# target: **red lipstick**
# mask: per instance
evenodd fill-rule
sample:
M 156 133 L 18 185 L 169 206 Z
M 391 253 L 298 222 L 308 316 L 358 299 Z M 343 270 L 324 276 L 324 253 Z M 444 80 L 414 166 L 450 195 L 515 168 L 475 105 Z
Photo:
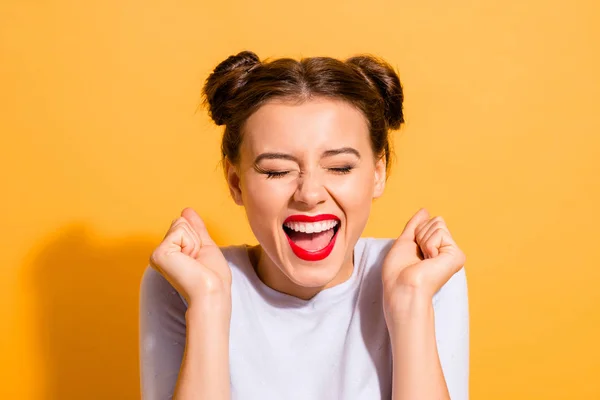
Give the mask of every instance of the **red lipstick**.
M 332 220 L 339 221 L 339 218 L 337 216 L 330 214 L 321 214 L 313 216 L 299 214 L 297 215 L 292 215 L 287 218 L 284 222 L 284 224 L 290 222 L 318 222 L 326 220 Z
M 306 261 L 319 261 L 324 259 L 330 255 L 334 247 L 339 229 L 339 225 L 328 245 L 322 249 L 317 251 L 308 251 L 295 244 L 286 232 L 286 236 L 293 252 L 298 257 Z M 318 222 L 328 220 L 334 220 L 340 223 L 340 219 L 336 216 L 331 214 L 323 214 L 312 216 L 299 214 L 290 216 L 284 221 L 284 224 L 290 222 Z

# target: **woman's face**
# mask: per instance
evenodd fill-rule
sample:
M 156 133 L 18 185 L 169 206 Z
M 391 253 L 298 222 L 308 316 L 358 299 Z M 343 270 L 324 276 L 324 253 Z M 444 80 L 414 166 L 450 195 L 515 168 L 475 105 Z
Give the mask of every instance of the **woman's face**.
M 385 160 L 373 154 L 367 123 L 363 114 L 347 102 L 318 98 L 300 104 L 272 101 L 260 107 L 246 122 L 240 152 L 239 166 L 227 165 L 227 176 L 232 195 L 237 204 L 244 205 L 251 228 L 262 248 L 258 264 L 258 273 L 266 284 L 277 290 L 300 297 L 309 298 L 320 290 L 343 282 L 351 275 L 353 266 L 353 249 L 367 222 L 372 200 L 382 194 L 385 183 Z

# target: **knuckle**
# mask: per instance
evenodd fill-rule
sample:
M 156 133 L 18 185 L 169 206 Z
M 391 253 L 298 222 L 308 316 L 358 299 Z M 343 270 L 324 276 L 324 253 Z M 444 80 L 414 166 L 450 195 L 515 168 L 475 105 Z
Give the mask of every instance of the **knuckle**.
M 177 232 L 179 234 L 187 235 L 188 231 L 188 230 L 183 222 L 179 223 L 173 228 L 173 232 Z
M 446 226 L 445 222 L 441 218 L 441 216 L 439 220 L 435 220 L 432 225 L 435 227 L 446 227 Z
M 179 224 L 174 227 L 173 232 L 184 233 L 186 232 L 185 227 L 181 224 Z
M 171 224 L 164 237 L 164 240 L 168 240 L 167 239 L 172 233 L 178 231 L 180 228 L 181 230 L 181 223 L 179 217 L 178 219 L 174 219 Z
M 149 258 L 149 260 L 150 264 L 154 267 L 159 266 L 161 262 L 161 254 L 160 247 L 159 247 L 152 252 Z
M 180 225 L 185 223 L 186 222 L 185 218 L 181 217 L 179 217 L 174 220 L 174 225 Z
M 182 217 L 177 217 L 179 218 L 174 219 L 172 225 L 173 226 L 179 226 L 183 225 L 187 223 L 187 221 L 186 219 Z

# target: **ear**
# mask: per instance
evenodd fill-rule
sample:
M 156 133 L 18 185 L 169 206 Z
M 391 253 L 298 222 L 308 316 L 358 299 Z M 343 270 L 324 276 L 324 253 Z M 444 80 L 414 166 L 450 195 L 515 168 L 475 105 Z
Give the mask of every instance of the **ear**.
M 377 199 L 383 194 L 385 186 L 387 173 L 386 168 L 387 168 L 386 161 L 386 156 L 381 156 L 377 161 L 375 165 L 375 172 L 374 170 L 375 178 L 375 182 L 373 194 L 373 199 Z
M 229 159 L 225 159 L 225 169 L 226 179 L 229 187 L 230 193 L 233 199 L 236 204 L 242 206 L 243 204 L 241 186 L 241 182 L 238 169 L 236 166 L 231 163 Z

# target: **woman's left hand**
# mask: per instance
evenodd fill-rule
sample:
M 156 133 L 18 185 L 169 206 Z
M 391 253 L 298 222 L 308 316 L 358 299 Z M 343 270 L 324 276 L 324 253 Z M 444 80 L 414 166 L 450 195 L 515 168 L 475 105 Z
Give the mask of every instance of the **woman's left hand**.
M 463 267 L 466 257 L 454 241 L 443 219 L 439 217 L 430 218 L 428 211 L 422 208 L 409 220 L 401 235 L 397 239 L 384 260 L 382 268 L 382 278 L 384 290 L 384 303 L 387 309 L 393 309 L 409 296 L 416 293 L 429 299 L 457 272 Z

